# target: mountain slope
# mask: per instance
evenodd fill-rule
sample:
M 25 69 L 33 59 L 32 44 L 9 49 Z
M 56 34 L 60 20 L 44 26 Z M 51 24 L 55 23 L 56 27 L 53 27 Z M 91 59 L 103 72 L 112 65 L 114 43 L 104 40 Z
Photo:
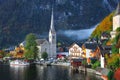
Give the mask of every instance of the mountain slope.
M 112 29 L 112 23 L 113 25 L 112 20 L 114 12 L 112 13 L 103 19 L 103 20 L 96 28 L 92 33 L 91 36 L 91 38 L 100 38 L 102 32 L 107 32 L 105 31 L 110 32 Z
M 98 23 L 106 16 L 112 11 L 113 11 L 117 4 L 120 0 L 0 0 L 0 48 L 7 47 L 12 46 L 10 45 L 15 45 L 19 43 L 25 39 L 26 34 L 31 33 L 29 32 L 35 33 L 41 36 L 41 35 L 45 35 L 45 39 L 47 35 L 49 30 L 50 22 L 51 10 L 52 6 L 54 7 L 54 11 L 55 27 L 57 31 L 60 30 L 71 30 L 86 29 L 91 28 L 91 26 L 95 25 Z M 58 37 L 59 39 L 59 34 Z

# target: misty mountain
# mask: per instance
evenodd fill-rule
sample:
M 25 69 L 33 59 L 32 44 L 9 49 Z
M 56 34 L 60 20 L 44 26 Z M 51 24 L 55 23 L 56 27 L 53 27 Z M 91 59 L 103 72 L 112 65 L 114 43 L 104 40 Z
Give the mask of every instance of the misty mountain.
M 116 7 L 119 0 L 0 0 L 0 48 L 3 47 L 7 47 L 13 45 L 15 45 L 23 41 L 27 33 L 34 33 L 40 36 L 47 37 L 50 25 L 51 12 L 52 6 L 54 9 L 54 18 L 55 28 L 58 33 L 59 34 L 60 31 L 64 31 L 65 33 L 65 35 L 59 35 L 58 36 L 58 41 L 65 41 L 68 37 L 70 40 L 70 36 L 66 36 L 65 37 L 66 33 L 65 31 L 70 30 L 74 31 L 79 30 L 89 29 L 100 22 L 101 22 L 102 19 L 113 11 Z M 68 31 L 67 34 L 68 35 L 69 35 Z

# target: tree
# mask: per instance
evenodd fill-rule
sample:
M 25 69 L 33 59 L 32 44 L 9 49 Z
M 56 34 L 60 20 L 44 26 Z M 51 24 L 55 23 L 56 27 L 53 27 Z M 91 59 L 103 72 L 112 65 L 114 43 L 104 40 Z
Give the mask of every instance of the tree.
M 93 69 L 97 69 L 95 68 L 100 67 L 100 61 L 96 61 L 92 66 Z
M 0 51 L 0 57 L 5 57 L 5 52 L 1 50 Z
M 36 40 L 36 36 L 32 33 L 31 33 L 27 35 L 26 38 L 25 52 L 25 54 L 24 55 L 26 59 L 36 59 L 37 57 L 38 50 Z
M 42 58 L 45 59 L 49 58 L 48 57 L 48 56 L 47 52 L 43 52 L 42 54 Z
M 117 48 L 117 45 L 119 41 L 120 37 L 120 28 L 117 28 L 116 30 L 117 34 L 113 40 L 112 51 L 112 53 L 119 53 L 119 48 Z
M 119 62 L 120 64 L 119 59 L 120 61 L 120 55 L 118 54 L 112 54 L 110 57 L 106 56 L 107 63 L 107 67 L 114 71 L 118 68 L 120 67 Z

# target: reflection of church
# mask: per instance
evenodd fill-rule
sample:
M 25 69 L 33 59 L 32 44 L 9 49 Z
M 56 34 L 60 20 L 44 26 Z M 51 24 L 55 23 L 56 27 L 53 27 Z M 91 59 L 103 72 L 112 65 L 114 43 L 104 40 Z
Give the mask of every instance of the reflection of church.
M 56 32 L 54 28 L 54 22 L 53 11 L 52 9 L 51 22 L 49 33 L 49 41 L 45 39 L 37 39 L 36 41 L 38 45 L 39 46 L 37 46 L 39 50 L 39 55 L 38 53 L 39 58 L 41 58 L 41 54 L 45 52 L 47 52 L 49 58 L 50 57 L 56 57 Z

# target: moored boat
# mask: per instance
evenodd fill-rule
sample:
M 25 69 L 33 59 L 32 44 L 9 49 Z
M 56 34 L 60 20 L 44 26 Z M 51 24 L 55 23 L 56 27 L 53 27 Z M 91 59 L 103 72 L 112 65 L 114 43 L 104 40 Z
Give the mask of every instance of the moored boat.
M 10 66 L 24 66 L 31 65 L 29 63 L 21 60 L 15 60 L 10 62 Z

